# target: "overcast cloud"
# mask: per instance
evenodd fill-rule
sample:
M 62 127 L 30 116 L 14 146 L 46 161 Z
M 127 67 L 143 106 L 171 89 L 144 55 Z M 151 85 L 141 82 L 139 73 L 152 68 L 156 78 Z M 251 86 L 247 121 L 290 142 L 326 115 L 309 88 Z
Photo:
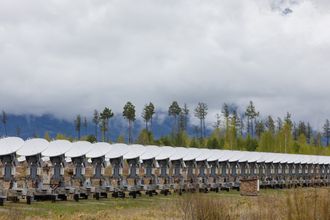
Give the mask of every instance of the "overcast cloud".
M 330 64 L 330 4 L 324 0 L 291 0 L 287 1 L 249 0 L 211 0 L 207 1 L 193 0 L 130 0 L 55 0 L 51 1 L 37 0 L 24 1 L 12 0 L 0 0 L 0 108 L 12 113 L 31 113 L 36 114 L 51 113 L 59 117 L 69 118 L 78 113 L 90 115 L 93 109 L 109 106 L 119 113 L 127 100 L 132 101 L 140 112 L 145 103 L 151 101 L 158 107 L 166 110 L 173 99 L 193 107 L 199 100 L 208 103 L 210 111 L 209 120 L 214 119 L 215 112 L 219 110 L 223 102 L 235 103 L 244 108 L 250 100 L 254 100 L 257 107 L 264 115 L 282 116 L 288 111 L 293 113 L 296 120 L 308 120 L 318 127 L 325 118 L 330 118 Z M 288 7 L 292 12 L 284 16 L 283 11 Z

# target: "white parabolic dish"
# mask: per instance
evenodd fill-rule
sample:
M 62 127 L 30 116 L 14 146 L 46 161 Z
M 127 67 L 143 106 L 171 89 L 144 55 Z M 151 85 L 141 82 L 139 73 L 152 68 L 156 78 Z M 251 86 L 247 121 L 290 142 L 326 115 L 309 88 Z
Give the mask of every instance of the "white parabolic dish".
M 80 157 L 85 155 L 92 150 L 93 147 L 91 143 L 86 141 L 78 141 L 73 143 L 72 144 L 72 148 L 67 152 L 66 152 L 65 156 L 68 157 L 72 158 L 76 157 Z
M 8 137 L 0 139 L 0 156 L 2 155 L 6 155 L 14 153 L 19 149 L 22 147 L 25 142 L 21 138 L 17 137 Z
M 31 156 L 36 155 L 41 153 L 47 149 L 49 145 L 49 143 L 47 140 L 39 138 L 35 138 L 27 140 L 26 140 L 22 147 L 17 151 L 17 154 L 21 156 Z
M 70 141 L 64 140 L 54 140 L 56 141 L 51 141 L 48 147 L 45 151 L 42 152 L 42 155 L 46 157 L 53 157 L 62 155 L 69 151 L 72 147 L 72 143 Z

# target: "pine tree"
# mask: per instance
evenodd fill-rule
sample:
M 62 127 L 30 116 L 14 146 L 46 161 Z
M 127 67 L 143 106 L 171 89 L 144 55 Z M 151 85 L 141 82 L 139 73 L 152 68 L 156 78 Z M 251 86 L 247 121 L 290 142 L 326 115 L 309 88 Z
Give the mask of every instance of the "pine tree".
M 116 141 L 116 143 L 125 143 L 125 139 L 124 135 L 119 135 Z
M 153 104 L 153 103 L 150 102 L 147 106 L 146 104 L 145 106 L 142 113 L 142 118 L 143 118 L 145 122 L 145 126 L 146 126 L 145 128 L 147 132 L 149 132 L 149 128 L 148 125 L 150 121 L 150 126 L 152 126 L 152 118 L 155 113 L 155 108 Z
M 246 107 L 245 115 L 247 116 L 248 128 L 247 126 L 248 132 L 251 136 L 252 137 L 254 137 L 254 124 L 257 116 L 258 118 L 259 114 L 260 113 L 255 110 L 255 107 L 252 101 L 251 100 L 247 108 Z
M 75 121 L 74 120 L 75 128 L 76 132 L 77 130 L 77 137 L 79 141 L 80 139 L 81 125 L 81 116 L 79 115 L 77 115 Z
M 257 122 L 256 120 L 256 126 L 255 124 L 256 130 L 256 134 L 258 138 L 260 138 L 262 133 L 266 130 L 265 129 L 264 124 L 262 120 L 258 120 Z
M 222 109 L 222 113 L 225 119 L 225 142 L 227 142 L 228 144 L 229 138 L 229 119 L 230 113 L 228 105 L 225 103 L 224 102 Z
M 248 135 L 246 139 L 246 150 L 251 151 L 255 151 L 258 147 L 258 142 L 254 139 L 249 136 L 251 135 Z
M 277 120 L 277 130 L 278 132 L 282 129 L 283 125 L 282 119 L 278 117 Z
M 168 113 L 170 117 L 171 115 L 174 119 L 174 122 L 172 130 L 173 136 L 177 135 L 179 130 L 179 127 L 178 118 L 182 110 L 181 109 L 177 102 L 178 101 L 173 101 L 169 108 Z
M 187 104 L 185 103 L 182 109 L 183 120 L 183 124 L 184 130 L 186 130 L 188 126 L 189 110 Z
M 87 135 L 86 137 L 86 141 L 91 142 L 89 143 L 93 143 L 97 142 L 96 137 L 93 135 Z
M 83 124 L 83 126 L 85 130 L 85 135 L 87 135 L 87 131 L 88 125 L 87 119 L 88 118 L 84 117 Z
M 216 116 L 216 122 L 215 122 L 213 127 L 217 129 L 220 129 L 221 123 L 221 118 L 220 114 L 217 113 Z
M 298 135 L 299 137 L 302 133 L 306 138 L 307 134 L 307 127 L 305 123 L 306 122 L 300 121 L 299 120 L 298 129 Z
M 323 136 L 326 140 L 326 146 L 329 146 L 330 134 L 330 123 L 328 119 L 326 119 L 326 121 L 323 127 Z
M 284 125 L 282 129 L 282 130 L 284 137 L 284 151 L 285 153 L 289 153 L 291 149 L 288 148 L 291 146 L 292 140 L 292 131 L 293 123 L 291 119 L 291 114 L 289 113 L 288 112 L 284 120 Z
M 106 135 L 107 131 L 109 131 L 110 128 L 109 121 L 114 115 L 114 114 L 110 108 L 106 107 L 105 107 L 103 111 L 103 112 L 100 113 L 101 124 L 103 135 L 103 141 L 107 140 L 108 141 L 110 140 L 109 135 Z
M 98 111 L 96 110 L 94 110 L 93 118 L 93 122 L 95 125 L 95 136 L 97 140 L 98 135 L 97 134 L 98 126 L 100 121 L 100 117 Z
M 152 132 L 153 115 L 154 117 L 155 111 L 155 107 L 153 103 L 151 102 L 150 102 L 148 107 L 148 111 L 150 118 L 150 129 Z
M 244 114 L 241 114 L 241 117 L 238 119 L 240 120 L 239 127 L 240 136 L 242 137 L 243 135 L 245 126 L 244 121 Z
M 311 143 L 312 133 L 312 128 L 309 122 L 307 124 L 306 133 L 307 143 L 310 144 Z
M 298 138 L 298 132 L 299 134 L 298 129 L 295 122 L 293 122 L 293 133 L 292 131 L 293 135 L 293 138 L 296 142 Z
M 265 125 L 267 129 L 267 130 L 273 134 L 275 133 L 275 124 L 273 118 L 269 115 L 266 122 L 265 121 Z
M 200 101 L 194 111 L 194 115 L 200 120 L 200 138 L 202 141 L 205 136 L 205 118 L 207 114 L 208 107 L 207 104 L 201 102 Z
M 46 131 L 44 135 L 44 139 L 48 140 L 46 141 L 51 141 L 51 138 L 48 131 Z
M 8 119 L 7 115 L 5 111 L 2 111 L 2 119 L 1 120 L 4 126 L 5 136 L 7 136 L 7 125 Z
M 106 133 L 108 129 L 107 122 L 105 118 L 102 118 L 102 115 L 100 118 L 100 123 L 101 121 L 100 125 L 100 129 L 102 137 L 102 141 L 105 142 L 106 140 L 105 141 L 106 137 Z
M 153 137 L 152 133 L 146 130 L 147 129 L 142 129 L 138 137 L 136 142 L 139 144 L 145 145 L 149 145 L 153 144 Z
M 262 133 L 259 140 L 259 145 L 258 151 L 269 152 L 274 152 L 275 150 L 275 141 L 274 134 L 270 131 L 269 130 L 267 131 Z
M 227 133 L 225 134 L 229 136 L 227 137 L 226 138 L 227 144 L 231 150 L 235 148 L 233 147 L 237 147 L 237 115 L 236 110 L 234 110 L 232 116 L 230 118 L 229 133 L 228 131 L 228 135 Z
M 128 139 L 129 144 L 131 144 L 133 142 L 132 131 L 132 125 L 135 120 L 136 120 L 135 111 L 135 107 L 132 103 L 128 101 L 125 105 L 123 109 L 123 117 L 128 120 L 128 130 L 129 134 Z

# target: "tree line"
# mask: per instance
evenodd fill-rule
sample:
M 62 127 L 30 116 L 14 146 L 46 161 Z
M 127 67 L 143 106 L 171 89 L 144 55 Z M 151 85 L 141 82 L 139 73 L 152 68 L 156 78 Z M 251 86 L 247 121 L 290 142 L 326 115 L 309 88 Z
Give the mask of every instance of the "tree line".
M 289 112 L 282 118 L 280 117 L 274 118 L 270 115 L 263 118 L 251 100 L 243 111 L 234 105 L 226 103 L 222 105 L 221 111 L 215 116 L 215 120 L 212 126 L 206 124 L 205 120 L 208 113 L 208 105 L 203 102 L 199 102 L 193 109 L 191 113 L 186 103 L 181 106 L 177 101 L 173 101 L 168 108 L 168 115 L 171 119 L 172 123 L 171 133 L 155 139 L 153 133 L 153 119 L 157 112 L 154 104 L 150 102 L 144 106 L 141 116 L 145 125 L 137 137 L 133 138 L 132 129 L 137 117 L 136 114 L 135 106 L 132 102 L 128 101 L 123 108 L 122 116 L 127 122 L 127 138 L 120 135 L 115 142 L 122 142 L 144 144 L 195 147 L 201 147 L 219 149 L 258 151 L 311 154 L 325 154 L 330 155 L 329 145 L 330 139 L 330 123 L 328 119 L 324 121 L 323 131 L 317 131 L 312 128 L 309 122 L 302 121 L 296 122 L 292 120 L 292 116 Z M 102 110 L 94 110 L 91 120 L 94 127 L 94 133 L 81 137 L 82 129 L 87 134 L 88 119 L 78 114 L 75 118 L 74 123 L 74 127 L 76 134 L 76 138 L 68 137 L 63 134 L 58 134 L 56 139 L 68 139 L 87 140 L 91 142 L 100 141 L 111 142 L 110 136 L 111 132 L 111 120 L 115 114 L 110 107 L 106 107 Z M 7 127 L 8 119 L 6 111 L 2 111 L 1 121 L 4 128 L 4 135 L 7 135 Z M 200 122 L 195 126 L 190 125 L 189 120 L 194 117 Z M 189 128 L 194 131 L 194 135 L 188 135 Z M 44 137 L 50 139 L 48 132 Z M 98 139 L 100 132 L 102 138 Z

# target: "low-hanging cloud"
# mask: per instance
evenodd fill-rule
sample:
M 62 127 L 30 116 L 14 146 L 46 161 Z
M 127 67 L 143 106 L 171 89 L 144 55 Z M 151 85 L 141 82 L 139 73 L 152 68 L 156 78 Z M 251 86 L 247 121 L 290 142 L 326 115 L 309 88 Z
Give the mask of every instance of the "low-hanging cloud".
M 257 0 L 217 1 L 181 0 L 156 1 L 146 0 L 139 1 L 117 0 L 56 0 L 50 1 L 34 0 L 26 2 L 15 0 L 0 0 L 0 108 L 13 113 L 31 113 L 36 114 L 51 113 L 59 117 L 69 118 L 79 113 L 91 116 L 93 110 L 109 106 L 119 113 L 128 99 L 137 105 L 137 110 L 141 110 L 146 102 L 153 101 L 158 108 L 167 109 L 171 101 L 177 100 L 181 103 L 185 102 L 192 108 L 199 100 L 208 103 L 210 111 L 209 119 L 214 120 L 214 113 L 220 110 L 223 102 L 236 103 L 244 108 L 250 100 L 254 100 L 259 110 L 265 114 L 282 116 L 288 111 L 293 112 L 297 119 L 308 120 L 317 124 L 329 116 L 330 106 L 328 95 L 330 91 L 329 81 L 330 33 L 328 26 L 330 22 L 330 9 L 328 1 L 316 0 L 267 1 Z M 288 7 L 292 12 L 287 14 L 282 12 Z

